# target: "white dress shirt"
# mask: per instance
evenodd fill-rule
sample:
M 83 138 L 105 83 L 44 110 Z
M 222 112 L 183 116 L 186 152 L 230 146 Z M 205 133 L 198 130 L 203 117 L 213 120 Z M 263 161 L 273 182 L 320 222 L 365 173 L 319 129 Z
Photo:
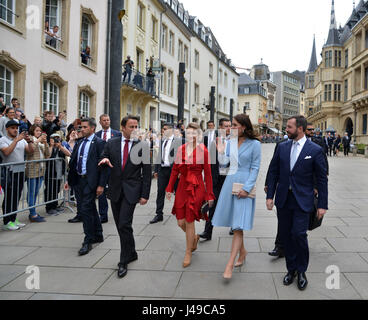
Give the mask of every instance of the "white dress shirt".
M 122 140 L 122 142 L 121 147 L 122 145 L 121 149 L 122 147 L 121 153 L 122 151 L 122 163 L 124 159 L 124 154 L 125 142 L 126 140 L 129 141 L 129 154 L 130 152 L 133 144 L 133 140 L 131 138 L 130 140 L 126 139 L 123 135 Z
M 296 153 L 296 162 L 297 162 L 301 152 L 302 151 L 307 140 L 306 136 L 302 136 L 304 137 L 297 141 L 293 140 L 293 145 L 292 145 L 290 157 L 293 153 L 294 148 L 297 148 Z
M 174 135 L 173 135 L 169 138 L 164 140 L 162 146 L 162 155 L 165 155 L 165 158 L 163 159 L 164 163 L 163 166 L 166 167 L 170 167 L 171 165 L 169 157 L 170 155 L 171 146 L 174 139 Z M 167 144 L 165 149 L 164 151 L 164 146 L 166 142 L 167 140 Z
M 106 141 L 106 142 L 110 140 L 111 138 L 111 129 L 110 127 L 107 131 L 106 129 L 106 138 L 107 136 Z M 102 130 L 102 134 L 101 139 L 104 139 L 105 130 Z

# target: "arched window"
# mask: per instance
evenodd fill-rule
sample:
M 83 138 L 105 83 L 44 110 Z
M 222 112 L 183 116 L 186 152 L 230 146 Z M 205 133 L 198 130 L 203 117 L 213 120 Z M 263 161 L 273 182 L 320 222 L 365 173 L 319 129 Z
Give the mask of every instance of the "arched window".
M 13 72 L 7 68 L 3 65 L 0 64 L 0 94 L 3 95 L 6 105 L 10 105 L 13 94 L 14 80 Z
M 43 83 L 43 104 L 42 102 L 43 108 L 43 112 L 46 111 L 53 111 L 55 115 L 57 115 L 59 111 L 59 88 L 56 84 L 51 81 L 48 80 L 44 80 Z
M 80 92 L 79 103 L 79 109 L 78 114 L 80 118 L 87 117 L 91 116 L 90 115 L 90 97 L 84 92 Z

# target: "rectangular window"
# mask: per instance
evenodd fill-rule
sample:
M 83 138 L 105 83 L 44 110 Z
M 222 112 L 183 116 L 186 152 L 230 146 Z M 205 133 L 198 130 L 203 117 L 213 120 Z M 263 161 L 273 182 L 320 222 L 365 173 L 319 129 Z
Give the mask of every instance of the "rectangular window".
M 161 71 L 162 69 L 160 77 L 160 89 L 163 94 L 165 92 L 166 76 L 166 68 L 163 66 L 161 66 Z
M 199 89 L 200 89 L 198 84 L 195 84 L 194 87 L 194 95 L 195 103 L 198 104 L 199 104 L 200 96 L 200 94 Z
M 10 105 L 12 97 L 13 97 L 13 83 L 14 85 L 13 78 L 13 73 L 3 65 L 0 65 L 0 94 L 3 95 L 5 104 Z
M 59 110 L 59 89 L 57 85 L 50 81 L 46 80 L 44 80 L 43 85 L 43 111 L 53 111 L 55 115 L 58 114 Z
M 137 58 L 136 59 L 137 62 L 136 67 L 139 72 L 142 72 L 143 70 L 143 52 L 138 49 L 137 48 L 136 55 Z
M 184 62 L 184 54 L 183 43 L 180 39 L 178 42 L 178 58 L 179 62 Z
M 362 134 L 366 135 L 367 133 L 367 114 L 364 114 L 363 117 Z
M 346 102 L 348 99 L 348 82 L 347 78 L 344 82 L 344 101 Z
M 174 53 L 175 44 L 174 39 L 174 35 L 170 30 L 169 37 L 169 53 L 172 55 L 174 55 L 175 51 Z
M 189 64 L 189 60 L 188 47 L 186 46 L 184 46 L 184 61 L 187 67 Z
M 225 71 L 224 78 L 224 85 L 226 89 L 228 86 L 228 75 Z
M 329 85 L 325 85 L 325 94 L 324 92 L 325 96 L 325 101 L 331 101 L 332 97 L 332 84 L 327 84 Z
M 345 51 L 345 68 L 348 68 L 349 64 L 349 51 L 347 48 Z
M 199 69 L 199 53 L 196 49 L 195 51 L 195 68 L 198 69 Z
M 15 18 L 15 1 L 17 0 L 1 0 L 0 3 L 0 19 L 12 25 L 16 24 L 15 23 L 14 16 Z
M 337 102 L 341 101 L 341 85 L 339 84 L 335 84 L 334 87 L 334 101 L 338 101 Z
M 173 73 L 170 69 L 168 72 L 168 84 L 167 89 L 168 87 L 167 93 L 169 96 L 173 96 Z
M 79 106 L 79 117 L 81 118 L 90 116 L 90 99 L 88 95 L 83 92 L 80 93 Z
M 364 87 L 366 91 L 368 88 L 368 67 L 366 67 L 365 70 L 365 76 L 364 74 L 365 80 Z
M 209 66 L 209 78 L 212 79 L 213 79 L 213 65 L 210 61 Z
M 46 44 L 58 50 L 61 50 L 62 44 L 61 33 L 62 27 L 63 29 L 62 22 L 62 0 L 46 0 L 45 24 L 48 24 L 45 31 L 46 32 L 45 36 L 45 40 Z
M 166 50 L 167 50 L 167 45 L 168 31 L 167 26 L 163 25 L 162 28 L 162 48 Z
M 335 67 L 341 67 L 341 51 L 339 50 L 335 50 Z
M 137 23 L 138 27 L 139 27 L 144 30 L 144 20 L 145 8 L 142 3 L 138 3 L 137 10 Z
M 151 38 L 156 41 L 157 41 L 157 29 L 158 23 L 157 19 L 153 16 L 152 17 L 152 33 Z

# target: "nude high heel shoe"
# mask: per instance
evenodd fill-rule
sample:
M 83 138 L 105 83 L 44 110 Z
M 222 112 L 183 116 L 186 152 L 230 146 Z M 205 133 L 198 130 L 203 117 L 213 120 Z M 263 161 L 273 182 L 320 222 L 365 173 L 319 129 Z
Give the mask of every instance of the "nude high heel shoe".
M 246 250 L 245 253 L 244 257 L 241 257 L 239 254 L 239 259 L 237 263 L 235 265 L 236 268 L 241 267 L 243 266 L 246 260 L 246 257 L 248 253 Z
M 185 268 L 189 267 L 191 263 L 192 253 L 193 252 L 189 252 L 187 251 L 185 255 L 185 257 L 183 263 L 183 268 Z

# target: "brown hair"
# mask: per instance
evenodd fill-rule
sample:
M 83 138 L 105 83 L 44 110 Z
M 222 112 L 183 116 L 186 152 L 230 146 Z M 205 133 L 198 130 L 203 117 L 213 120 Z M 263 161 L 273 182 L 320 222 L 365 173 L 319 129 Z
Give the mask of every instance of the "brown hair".
M 122 119 L 121 124 L 121 126 L 125 128 L 129 120 L 135 120 L 139 123 L 140 122 L 140 118 L 135 116 L 130 115 L 126 116 L 126 117 Z
M 241 126 L 245 126 L 245 129 L 243 133 L 243 136 L 252 140 L 259 140 L 259 136 L 258 135 L 255 131 L 248 115 L 244 114 L 240 114 L 234 117 L 234 118 Z
M 187 127 L 187 129 L 189 129 L 200 130 L 200 126 L 196 123 L 189 123 Z
M 38 124 L 35 124 L 31 126 L 29 130 L 29 134 L 32 136 L 34 136 L 34 131 L 35 133 L 36 128 L 40 128 L 42 132 L 42 126 Z

